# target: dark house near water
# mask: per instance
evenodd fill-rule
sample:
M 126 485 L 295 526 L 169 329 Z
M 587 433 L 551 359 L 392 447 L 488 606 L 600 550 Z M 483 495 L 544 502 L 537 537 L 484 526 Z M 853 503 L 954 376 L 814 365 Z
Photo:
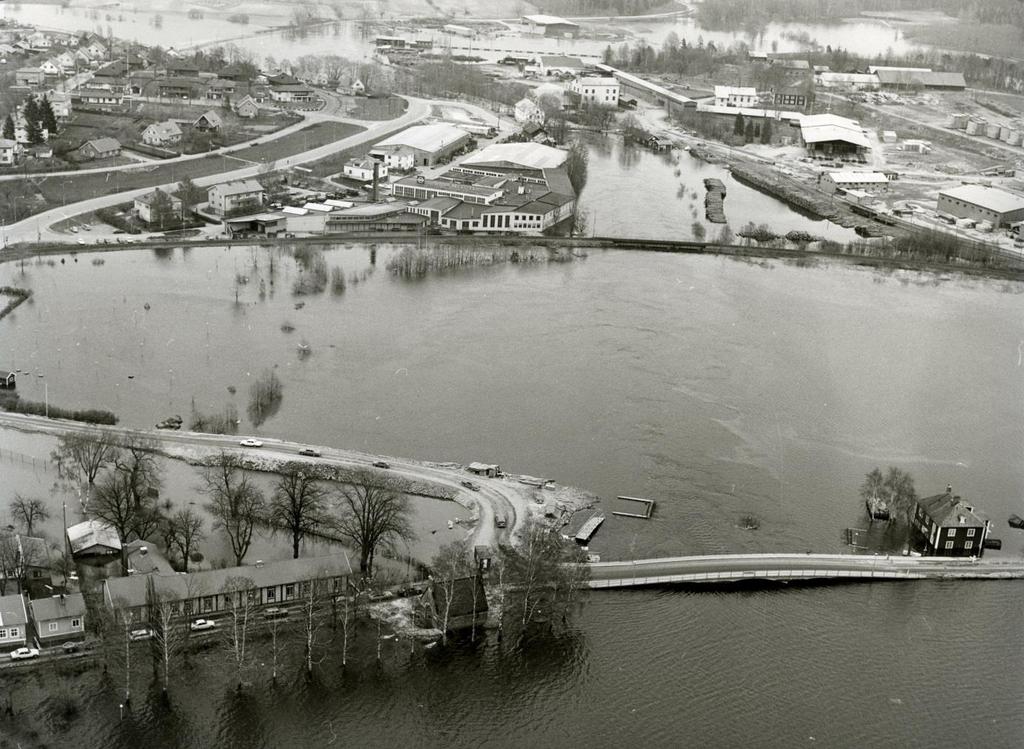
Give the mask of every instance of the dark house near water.
M 3 370 L 0 370 L 0 389 L 15 389 L 16 385 L 16 373 Z
M 451 598 L 448 616 L 447 629 L 451 631 L 468 628 L 475 624 L 481 626 L 486 623 L 488 608 L 486 595 L 481 576 L 474 576 L 455 579 L 450 589 L 447 581 L 431 580 L 430 584 L 421 596 L 418 607 L 419 611 L 418 619 L 422 625 L 442 629 L 445 623 L 445 610 L 448 602 L 449 590 Z
M 958 495 L 953 494 L 952 487 L 948 486 L 945 493 L 917 500 L 914 516 L 914 532 L 925 554 L 940 556 L 980 556 L 988 530 L 988 522 L 980 517 L 973 506 L 969 505 Z

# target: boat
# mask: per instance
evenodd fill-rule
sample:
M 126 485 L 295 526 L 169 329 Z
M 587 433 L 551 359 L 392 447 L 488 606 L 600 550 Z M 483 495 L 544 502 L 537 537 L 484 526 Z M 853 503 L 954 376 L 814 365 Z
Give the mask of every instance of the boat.
M 890 511 L 885 501 L 875 496 L 865 500 L 866 509 L 871 520 L 881 520 L 888 521 L 890 518 Z
M 1013 514 L 1009 517 L 1008 523 L 1011 527 L 1019 529 L 1024 529 L 1024 518 L 1021 518 L 1019 515 Z
M 1002 547 L 1002 543 L 1001 539 L 996 538 L 986 537 L 983 543 L 983 548 L 986 549 L 1000 550 Z

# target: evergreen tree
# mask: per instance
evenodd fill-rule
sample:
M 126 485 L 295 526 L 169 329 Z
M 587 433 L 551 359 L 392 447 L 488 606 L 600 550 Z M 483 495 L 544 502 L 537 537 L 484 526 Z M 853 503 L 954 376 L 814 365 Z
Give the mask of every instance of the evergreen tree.
M 13 119 L 9 113 L 3 122 L 2 137 L 8 140 L 15 140 L 15 127 Z
M 744 136 L 744 140 L 747 144 L 754 140 L 754 125 L 753 121 L 748 121 L 745 129 Z
M 743 136 L 745 131 L 745 121 L 742 113 L 737 113 L 734 123 L 734 134 L 736 135 Z
M 57 134 L 58 128 L 56 117 L 52 105 L 44 94 L 39 106 L 40 116 L 42 125 L 48 132 L 51 138 Z
M 761 144 L 769 144 L 771 141 L 772 129 L 771 124 L 771 120 L 766 119 L 761 129 Z
M 26 136 L 29 145 L 40 145 L 43 141 L 43 136 L 42 129 L 37 118 L 30 118 L 26 116 Z
M 22 112 L 26 120 L 29 120 L 38 123 L 40 119 L 40 112 L 38 103 L 32 95 L 25 98 Z

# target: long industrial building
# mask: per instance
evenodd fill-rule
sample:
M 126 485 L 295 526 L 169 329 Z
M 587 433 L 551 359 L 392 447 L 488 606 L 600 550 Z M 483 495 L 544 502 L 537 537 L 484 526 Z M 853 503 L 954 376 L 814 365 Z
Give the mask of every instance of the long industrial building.
M 411 168 L 415 166 L 430 166 L 444 161 L 467 144 L 473 136 L 466 131 L 446 123 L 412 126 L 377 143 L 370 152 L 371 156 L 385 162 L 389 167 L 400 168 Z
M 938 212 L 961 218 L 990 222 L 995 227 L 1003 227 L 1024 220 L 1024 196 L 991 187 L 979 185 L 963 185 L 939 192 L 937 208 Z

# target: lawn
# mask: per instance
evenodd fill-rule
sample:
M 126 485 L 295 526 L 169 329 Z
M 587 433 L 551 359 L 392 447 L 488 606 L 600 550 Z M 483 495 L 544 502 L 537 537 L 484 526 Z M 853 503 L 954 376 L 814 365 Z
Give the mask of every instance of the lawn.
M 247 162 L 266 162 L 292 156 L 360 132 L 364 128 L 346 123 L 321 122 L 265 144 L 237 149 L 234 155 L 214 155 L 181 163 L 159 163 L 137 170 L 55 177 L 41 176 L 10 182 L 0 182 L 0 218 L 8 222 L 22 219 L 51 208 L 107 194 L 180 181 L 187 176 L 194 179 L 240 168 Z
M 346 115 L 355 119 L 374 121 L 392 120 L 404 114 L 409 103 L 401 97 L 390 96 L 385 98 L 353 97 L 342 97 Z

